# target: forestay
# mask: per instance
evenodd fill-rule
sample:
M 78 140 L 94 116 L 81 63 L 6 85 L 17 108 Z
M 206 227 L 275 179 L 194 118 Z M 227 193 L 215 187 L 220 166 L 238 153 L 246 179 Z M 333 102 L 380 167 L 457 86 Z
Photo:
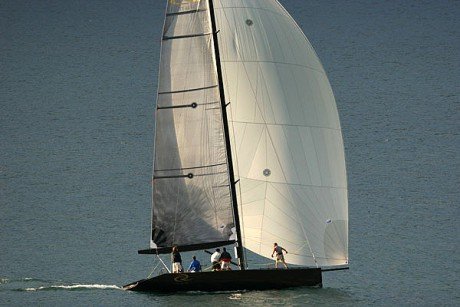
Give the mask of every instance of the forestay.
M 226 151 L 220 102 L 214 55 L 210 21 L 207 1 L 190 1 L 170 0 L 168 3 L 163 35 L 156 117 L 153 188 L 152 233 L 150 245 L 153 251 L 168 252 L 173 244 L 180 246 L 182 250 L 204 248 L 228 243 L 232 234 L 233 220 Z
M 231 103 L 230 126 L 235 175 L 240 180 L 237 186 L 239 210 L 242 218 L 243 242 L 245 247 L 265 257 L 271 255 L 274 241 L 289 250 L 287 262 L 300 265 L 332 266 L 348 264 L 348 214 L 347 185 L 343 144 L 339 120 L 334 97 L 329 82 L 322 66 L 311 45 L 295 22 L 276 0 L 218 0 L 215 4 L 226 96 Z

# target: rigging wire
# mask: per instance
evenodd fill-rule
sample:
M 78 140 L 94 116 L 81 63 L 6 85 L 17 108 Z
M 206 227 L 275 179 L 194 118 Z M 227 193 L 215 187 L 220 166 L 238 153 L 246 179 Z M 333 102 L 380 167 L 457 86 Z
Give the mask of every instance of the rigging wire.
M 166 270 L 170 273 L 171 273 L 170 269 L 169 269 L 161 258 L 158 253 L 158 252 L 157 250 L 157 254 L 156 254 L 158 258 L 161 262 Z

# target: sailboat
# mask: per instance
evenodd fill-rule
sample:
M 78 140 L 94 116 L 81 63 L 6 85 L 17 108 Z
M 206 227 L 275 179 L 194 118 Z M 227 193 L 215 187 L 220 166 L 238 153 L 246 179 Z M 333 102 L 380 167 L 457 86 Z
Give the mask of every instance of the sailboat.
M 155 116 L 154 167 L 152 183 L 152 223 L 149 248 L 138 252 L 155 256 L 165 266 L 158 275 L 125 285 L 124 289 L 138 291 L 203 291 L 273 289 L 301 286 L 322 287 L 322 272 L 348 268 L 348 197 L 344 151 L 340 123 L 333 93 L 325 72 L 313 48 L 298 25 L 277 0 L 168 0 L 162 39 L 158 92 Z M 181 252 L 196 251 L 226 246 L 234 250 L 237 269 L 217 272 L 171 273 L 160 255 L 171 253 L 173 245 Z M 271 256 L 275 242 L 289 251 L 284 257 L 290 269 L 254 266 L 246 257 L 248 251 L 272 262 Z

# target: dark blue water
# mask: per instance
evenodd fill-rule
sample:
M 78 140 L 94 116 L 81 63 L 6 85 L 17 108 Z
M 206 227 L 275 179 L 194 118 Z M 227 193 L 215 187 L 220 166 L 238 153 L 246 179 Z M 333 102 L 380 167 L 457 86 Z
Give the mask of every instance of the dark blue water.
M 159 50 L 164 1 L 31 1 L 1 0 L 0 8 L 0 305 L 147 305 L 182 304 L 323 305 L 460 305 L 459 243 L 460 111 L 460 1 L 282 0 L 311 40 L 328 73 L 337 100 L 345 141 L 350 193 L 350 271 L 325 273 L 323 289 L 300 289 L 279 291 L 204 294 L 152 295 L 120 291 L 118 286 L 147 276 L 153 267 L 150 257 L 137 255 L 137 249 L 147 247 L 150 224 L 150 187 L 153 119 Z

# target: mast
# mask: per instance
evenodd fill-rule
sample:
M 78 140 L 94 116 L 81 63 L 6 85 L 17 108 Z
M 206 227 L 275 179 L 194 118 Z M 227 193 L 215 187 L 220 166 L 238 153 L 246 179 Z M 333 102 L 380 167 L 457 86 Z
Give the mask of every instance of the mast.
M 234 173 L 231 149 L 227 113 L 226 107 L 227 107 L 224 90 L 222 72 L 218 40 L 218 32 L 216 27 L 216 23 L 214 11 L 213 0 L 208 0 L 209 4 L 210 15 L 212 30 L 217 72 L 222 112 L 224 130 L 227 153 L 227 157 L 229 169 L 229 175 L 232 198 L 232 204 L 237 238 L 238 238 L 236 247 L 237 251 L 241 270 L 245 270 L 245 262 L 240 223 L 238 208 Z

